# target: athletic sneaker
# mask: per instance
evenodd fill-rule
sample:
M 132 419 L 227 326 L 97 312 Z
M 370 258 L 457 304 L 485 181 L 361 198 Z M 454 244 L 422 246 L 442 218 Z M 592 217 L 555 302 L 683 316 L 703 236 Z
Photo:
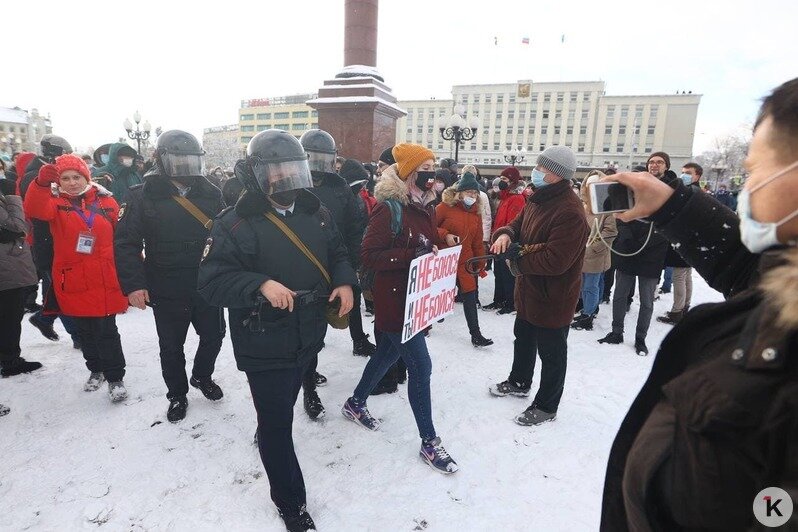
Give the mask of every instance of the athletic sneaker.
M 105 380 L 104 375 L 100 372 L 92 372 L 84 385 L 84 391 L 89 392 L 98 390 L 99 388 Z
M 521 397 L 528 397 L 530 393 L 530 388 L 523 388 L 508 380 L 492 385 L 488 388 L 491 394 L 498 397 L 504 397 L 510 395 Z
M 127 397 L 127 391 L 122 380 L 114 382 L 109 382 L 109 394 L 111 399 L 113 403 L 118 403 L 125 400 Z
M 455 461 L 449 455 L 441 444 L 441 438 L 437 437 L 432 440 L 425 442 L 423 440 L 419 454 L 427 463 L 430 467 L 439 472 L 445 474 L 450 474 L 455 473 L 459 469 Z
M 351 396 L 345 403 L 342 408 L 342 414 L 348 419 L 369 430 L 375 431 L 378 430 L 380 423 L 377 419 L 372 417 L 365 404 L 359 405 Z
M 523 426 L 539 425 L 548 421 L 553 421 L 556 417 L 556 413 L 550 413 L 542 411 L 533 404 L 515 418 L 516 423 Z

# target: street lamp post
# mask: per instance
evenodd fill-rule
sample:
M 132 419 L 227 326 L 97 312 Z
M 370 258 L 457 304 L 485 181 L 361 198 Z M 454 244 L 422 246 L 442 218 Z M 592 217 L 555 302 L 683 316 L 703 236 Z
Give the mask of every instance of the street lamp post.
M 445 140 L 454 141 L 455 147 L 455 152 L 454 156 L 455 162 L 458 162 L 460 142 L 464 141 L 473 140 L 480 125 L 480 122 L 477 116 L 473 116 L 468 120 L 461 116 L 465 114 L 463 107 L 458 107 L 453 114 L 444 122 L 439 123 L 439 129 L 441 137 Z
M 503 154 L 504 160 L 514 166 L 524 161 L 526 156 L 526 149 L 517 148 L 515 149 L 509 149 L 504 151 Z
M 133 116 L 135 123 L 135 130 L 133 130 L 133 125 L 127 117 L 122 125 L 126 131 L 129 138 L 137 141 L 137 151 L 140 155 L 141 149 L 141 141 L 149 138 L 151 127 L 149 121 L 144 121 L 140 130 L 139 125 L 141 121 L 141 116 L 137 110 Z
M 716 177 L 714 191 L 717 192 L 721 176 L 726 169 L 726 165 L 722 164 L 723 163 L 719 163 L 712 166 L 712 168 L 716 173 Z

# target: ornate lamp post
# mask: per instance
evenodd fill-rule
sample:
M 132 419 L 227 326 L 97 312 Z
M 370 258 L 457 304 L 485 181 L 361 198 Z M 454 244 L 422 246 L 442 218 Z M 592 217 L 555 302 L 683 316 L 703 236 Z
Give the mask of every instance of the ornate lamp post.
M 480 122 L 478 116 L 472 116 L 467 121 L 464 117 L 465 112 L 463 108 L 459 106 L 455 109 L 455 113 L 445 120 L 440 122 L 438 127 L 440 132 L 441 137 L 445 140 L 454 141 L 455 149 L 454 160 L 458 162 L 460 142 L 465 141 L 472 140 L 480 126 Z
M 148 121 L 143 122 L 141 130 L 138 125 L 141 121 L 141 116 L 137 110 L 133 116 L 135 123 L 135 130 L 133 130 L 133 125 L 127 117 L 122 125 L 126 131 L 129 138 L 137 141 L 137 152 L 140 153 L 141 149 L 141 141 L 149 138 L 151 127 Z
M 524 161 L 526 156 L 526 149 L 518 148 L 514 149 L 505 150 L 503 153 L 504 160 L 514 166 Z
M 15 149 L 16 144 L 15 140 L 15 136 L 13 133 L 9 133 L 8 136 L 1 137 L 0 139 L 6 146 L 9 154 L 13 154 Z

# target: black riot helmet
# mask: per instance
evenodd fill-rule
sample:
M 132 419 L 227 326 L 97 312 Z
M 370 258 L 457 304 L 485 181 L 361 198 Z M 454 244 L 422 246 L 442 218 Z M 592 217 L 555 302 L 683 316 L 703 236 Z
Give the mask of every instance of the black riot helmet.
M 325 131 L 318 129 L 313 129 L 305 132 L 300 139 L 300 143 L 308 155 L 308 162 L 311 172 L 316 172 L 328 174 L 335 174 L 336 152 L 335 141 L 331 135 Z
M 41 139 L 40 143 L 42 154 L 42 158 L 52 163 L 55 159 L 57 157 L 64 154 L 70 154 L 74 151 L 68 141 L 62 137 L 51 134 L 45 134 Z
M 204 175 L 204 152 L 196 137 L 184 131 L 178 130 L 170 130 L 163 133 L 158 137 L 155 152 L 155 157 L 164 176 L 171 178 L 199 177 Z
M 312 187 L 311 173 L 308 164 L 308 158 L 299 140 L 285 130 L 271 129 L 257 133 L 248 144 L 246 152 L 247 156 L 246 161 L 251 172 L 235 172 L 247 190 L 259 190 L 265 194 L 270 195 Z

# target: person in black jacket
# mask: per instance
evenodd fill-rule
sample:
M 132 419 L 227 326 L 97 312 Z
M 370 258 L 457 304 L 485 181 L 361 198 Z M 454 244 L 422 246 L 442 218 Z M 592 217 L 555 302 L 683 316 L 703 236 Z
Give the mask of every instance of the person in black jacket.
M 304 482 L 294 449 L 292 435 L 293 407 L 307 369 L 322 348 L 327 327 L 325 306 L 340 297 L 340 317 L 352 308 L 352 286 L 358 282 L 333 218 L 314 195 L 305 189 L 312 185 L 306 154 L 297 140 L 290 133 L 279 130 L 267 130 L 256 134 L 247 146 L 247 158 L 236 163 L 236 176 L 247 190 L 236 204 L 217 217 L 206 245 L 199 271 L 198 290 L 208 303 L 229 308 L 230 329 L 235 358 L 239 369 L 246 372 L 258 418 L 257 441 L 271 487 L 271 497 L 290 531 L 316 529 L 307 511 Z M 280 226 L 287 226 L 320 264 L 315 264 Z
M 145 177 L 145 184 L 131 187 L 126 203 L 122 205 L 114 239 L 117 274 L 123 292 L 134 307 L 144 310 L 148 303 L 152 306 L 159 340 L 162 374 L 168 389 L 167 398 L 170 402 L 166 416 L 171 423 L 186 418 L 188 385 L 199 389 L 206 398 L 215 401 L 223 397 L 222 389 L 211 379 L 225 333 L 225 325 L 221 307 L 206 304 L 197 291 L 197 272 L 202 251 L 209 233 L 211 221 L 223 208 L 221 192 L 203 177 L 202 166 L 203 151 L 194 135 L 173 129 L 159 136 L 156 146 L 156 163 Z M 184 345 L 189 325 L 193 326 L 200 338 L 190 380 L 186 377 Z
M 345 179 L 336 173 L 336 148 L 334 138 L 325 131 L 314 129 L 305 132 L 299 140 L 307 154 L 312 177 L 312 193 L 318 197 L 324 207 L 330 211 L 347 249 L 350 263 L 356 272 L 360 263 L 360 249 L 367 220 L 362 218 L 357 199 Z M 353 354 L 357 356 L 371 356 L 377 347 L 368 340 L 368 336 L 363 330 L 359 301 L 361 296 L 360 286 L 356 284 L 354 288 L 355 298 L 358 302 L 350 318 L 349 329 L 353 344 Z M 311 364 L 303 386 L 307 414 L 314 419 L 323 408 L 315 386 L 326 384 L 327 379 L 317 372 L 316 362 Z
M 613 310 L 612 331 L 599 341 L 600 343 L 619 344 L 623 342 L 624 322 L 628 307 L 628 299 L 632 292 L 636 279 L 639 287 L 640 305 L 635 336 L 635 350 L 638 355 L 648 355 L 648 350 L 645 341 L 653 312 L 654 300 L 660 275 L 664 267 L 665 257 L 669 246 L 666 240 L 656 231 L 650 222 L 634 220 L 628 223 L 621 221 L 617 222 L 618 234 L 613 244 L 614 262 L 616 270 L 615 289 L 613 297 Z M 665 152 L 655 152 L 650 155 L 647 164 L 649 170 L 656 178 L 662 178 L 670 167 L 670 158 Z
M 52 237 L 49 222 L 41 220 L 33 219 L 32 223 L 33 245 L 32 250 L 33 258 L 39 278 L 42 282 L 43 301 L 48 308 L 57 308 L 57 304 L 52 301 L 48 302 L 48 298 L 56 299 L 54 293 L 50 289 L 52 281 L 52 267 L 54 254 Z M 40 142 L 42 155 L 31 160 L 25 168 L 23 177 L 19 184 L 20 194 L 23 200 L 31 183 L 37 178 L 40 170 L 45 165 L 54 162 L 56 157 L 68 153 L 72 153 L 72 147 L 66 139 L 56 135 L 48 134 L 43 136 Z M 80 350 L 82 345 L 79 331 L 77 326 L 69 317 L 49 312 L 45 315 L 40 307 L 29 319 L 30 323 L 39 330 L 44 337 L 52 341 L 59 341 L 59 336 L 53 327 L 56 317 L 60 317 L 62 324 L 72 340 L 74 349 Z M 32 296 L 35 303 L 36 292 L 32 291 Z
M 798 501 L 798 269 L 798 77 L 776 88 L 762 105 L 744 165 L 749 175 L 740 196 L 739 218 L 710 195 L 675 180 L 667 184 L 646 173 L 610 176 L 633 190 L 636 206 L 618 217 L 626 221 L 647 216 L 707 283 L 726 297 L 726 301 L 700 305 L 691 309 L 663 340 L 649 376 L 621 424 L 609 455 L 604 488 L 600 529 L 604 531 L 649 530 L 765 530 L 798 530 L 798 511 L 788 515 L 786 495 Z M 755 518 L 767 516 L 767 507 L 771 508 L 769 523 Z

